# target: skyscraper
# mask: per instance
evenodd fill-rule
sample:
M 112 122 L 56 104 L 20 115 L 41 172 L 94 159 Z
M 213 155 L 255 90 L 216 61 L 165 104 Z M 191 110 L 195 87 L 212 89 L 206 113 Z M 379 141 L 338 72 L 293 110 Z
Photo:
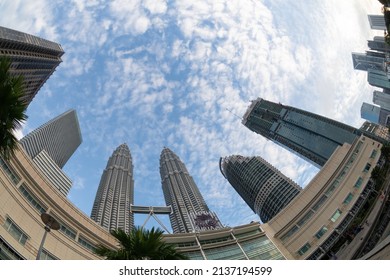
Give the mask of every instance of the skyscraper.
M 23 147 L 31 158 L 35 158 L 44 149 L 48 154 L 60 168 L 63 168 L 66 163 L 81 143 L 82 139 L 80 128 L 76 112 L 75 110 L 69 110 L 53 119 L 34 130 L 22 138 L 20 142 Z
M 352 53 L 352 56 L 353 66 L 355 70 L 359 70 L 368 71 L 368 69 L 372 69 L 380 71 L 384 70 L 385 57 L 384 53 L 372 51 L 368 51 L 365 53 Z
M 375 105 L 369 104 L 365 102 L 364 101 L 361 107 L 361 116 L 362 118 L 374 123 L 387 127 L 390 125 L 390 111 Z
M 199 190 L 180 158 L 169 149 L 165 147 L 162 151 L 160 158 L 160 173 L 165 200 L 167 205 L 171 205 L 172 209 L 172 213 L 170 216 L 171 225 L 174 233 L 180 233 L 200 231 L 212 229 L 222 228 L 222 225 L 215 213 L 210 211 Z
M 3 27 L 0 27 L 0 56 L 8 57 L 11 61 L 10 73 L 14 75 L 22 75 L 24 79 L 25 101 L 29 104 L 42 86 L 55 70 L 57 66 L 62 62 L 61 57 L 64 53 L 61 45 L 32 35 Z
M 134 224 L 134 219 L 133 214 L 130 213 L 130 205 L 133 204 L 134 198 L 134 190 L 133 169 L 132 158 L 127 144 L 121 144 L 113 153 L 109 159 L 101 177 L 100 183 L 96 194 L 91 214 L 91 218 L 109 231 L 120 228 L 129 233 Z
M 368 42 L 367 44 L 370 49 L 373 50 L 381 52 L 385 52 L 389 51 L 390 47 L 385 41 L 385 40 L 383 36 L 376 36 L 372 39 L 374 40 L 368 40 Z
M 388 90 L 390 90 L 390 82 L 388 74 L 385 71 L 381 70 L 372 69 L 368 69 L 368 73 L 367 78 L 369 84 L 373 86 L 381 88 L 387 91 Z
M 386 26 L 384 18 L 384 15 L 368 15 L 368 19 L 370 24 L 371 29 L 375 30 L 379 30 L 383 31 L 386 30 Z
M 382 108 L 390 111 L 390 94 L 382 91 L 382 92 L 375 90 L 373 93 L 373 100 L 374 104 L 378 105 Z
M 258 98 L 252 102 L 243 118 L 242 123 L 251 130 L 294 152 L 301 157 L 318 167 L 323 166 L 337 147 L 347 143 L 352 143 L 357 136 L 362 133 L 353 127 L 347 125 L 322 116 L 292 107 Z
M 222 174 L 229 182 L 252 210 L 259 215 L 260 219 L 265 223 L 271 219 L 285 207 L 294 198 L 298 195 L 301 189 L 297 184 L 287 177 L 261 157 L 245 157 L 238 155 L 220 158 L 220 169 Z
M 75 110 L 69 110 L 53 119 L 34 130 L 25 136 L 20 140 L 20 144 L 32 159 L 36 165 L 47 178 L 63 195 L 67 195 L 71 187 L 72 183 L 70 179 L 63 173 L 62 169 L 68 160 L 73 154 L 81 143 L 82 139 L 80 128 L 76 112 Z

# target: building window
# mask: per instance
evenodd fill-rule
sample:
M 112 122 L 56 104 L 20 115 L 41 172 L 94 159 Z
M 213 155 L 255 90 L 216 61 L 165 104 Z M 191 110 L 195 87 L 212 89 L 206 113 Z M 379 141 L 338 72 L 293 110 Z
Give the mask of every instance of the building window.
M 15 174 L 17 173 L 0 157 L 0 165 L 1 167 L 12 181 L 16 186 L 20 180 L 19 176 Z
M 53 255 L 47 251 L 48 250 L 43 249 L 40 255 L 40 260 L 58 260 L 58 258 Z
M 374 149 L 371 154 L 370 158 L 375 158 L 377 154 L 377 150 Z
M 354 186 L 356 188 L 360 188 L 362 184 L 363 180 L 362 176 L 361 178 L 360 176 Z
M 46 212 L 47 208 L 43 206 L 39 203 L 37 198 L 32 194 L 28 191 L 27 187 L 23 184 L 21 186 L 20 184 L 19 190 L 27 200 L 37 211 L 41 213 L 41 214 Z
M 328 230 L 327 227 L 324 226 L 314 235 L 318 238 L 316 239 L 320 239 Z
M 351 193 L 349 193 L 343 202 L 343 204 L 349 204 L 350 202 L 353 198 L 353 194 Z
M 12 220 L 7 217 L 5 222 L 4 227 L 20 244 L 25 245 L 28 238 L 27 234 L 24 233 Z
M 336 222 L 340 216 L 342 212 L 338 209 L 336 211 L 332 216 L 330 220 L 333 222 Z
M 90 242 L 85 239 L 81 237 L 78 238 L 78 243 L 84 247 L 85 248 L 92 252 L 94 252 L 96 248 L 95 246 L 90 243 Z
M 370 169 L 371 168 L 371 164 L 369 163 L 367 163 L 363 171 L 364 172 L 368 172 Z
M 295 225 L 288 231 L 288 232 L 281 237 L 281 240 L 284 241 L 294 234 L 296 232 L 299 230 L 299 227 Z
M 299 255 L 301 256 L 305 254 L 311 247 L 312 246 L 308 243 L 307 243 L 303 246 L 302 246 L 298 252 Z

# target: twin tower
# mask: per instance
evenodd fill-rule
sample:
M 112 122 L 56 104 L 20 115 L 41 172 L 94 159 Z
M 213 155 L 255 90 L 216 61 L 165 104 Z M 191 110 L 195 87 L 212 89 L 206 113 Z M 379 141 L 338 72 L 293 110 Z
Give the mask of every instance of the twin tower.
M 161 152 L 160 161 L 160 172 L 164 196 L 167 205 L 171 206 L 170 221 L 174 233 L 181 233 L 199 231 L 222 228 L 222 225 L 215 213 L 210 211 L 193 179 L 188 172 L 184 164 L 177 155 L 168 148 L 165 147 Z M 112 154 L 102 175 L 93 206 L 91 218 L 109 231 L 120 227 L 128 233 L 134 225 L 134 217 L 130 210 L 134 200 L 133 164 L 129 148 L 126 144 L 121 144 Z

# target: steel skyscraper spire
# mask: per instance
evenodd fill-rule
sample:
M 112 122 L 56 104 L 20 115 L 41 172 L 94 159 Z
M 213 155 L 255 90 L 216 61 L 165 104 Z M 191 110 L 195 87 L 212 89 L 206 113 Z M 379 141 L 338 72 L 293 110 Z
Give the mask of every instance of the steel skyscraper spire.
M 171 205 L 172 209 L 170 216 L 171 225 L 174 233 L 179 233 L 199 231 L 222 228 L 222 225 L 215 213 L 210 211 L 200 192 L 193 179 L 188 172 L 186 167 L 179 157 L 168 148 L 165 147 L 162 151 L 160 158 L 160 172 L 164 196 L 167 205 Z
M 97 191 L 91 214 L 92 219 L 108 230 L 112 230 L 120 228 L 129 233 L 134 224 L 134 219 L 133 214 L 130 213 L 130 205 L 133 204 L 134 196 L 134 190 L 133 169 L 132 158 L 127 144 L 121 144 L 113 153 L 109 159 L 101 177 L 100 183 Z

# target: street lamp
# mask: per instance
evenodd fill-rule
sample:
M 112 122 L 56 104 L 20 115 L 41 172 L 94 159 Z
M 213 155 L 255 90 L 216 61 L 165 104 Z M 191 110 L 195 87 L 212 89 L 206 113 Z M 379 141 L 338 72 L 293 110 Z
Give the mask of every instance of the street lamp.
M 60 225 L 50 214 L 46 213 L 42 213 L 41 215 L 41 219 L 45 226 L 44 228 L 45 230 L 38 252 L 36 259 L 37 260 L 39 260 L 43 247 L 46 237 L 47 233 L 51 231 L 52 230 L 56 230 L 60 229 Z

